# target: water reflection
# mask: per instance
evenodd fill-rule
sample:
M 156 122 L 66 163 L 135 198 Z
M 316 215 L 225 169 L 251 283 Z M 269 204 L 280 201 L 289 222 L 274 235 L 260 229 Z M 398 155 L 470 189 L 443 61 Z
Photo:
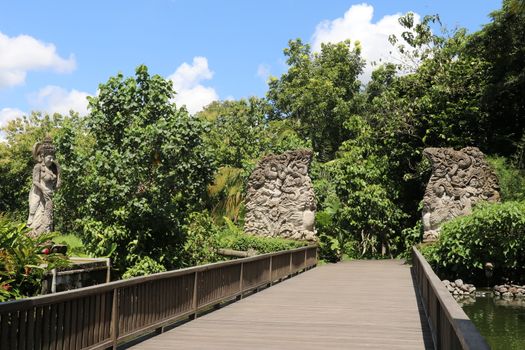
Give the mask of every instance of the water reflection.
M 492 349 L 497 350 L 525 349 L 525 298 L 513 299 L 502 299 L 493 297 L 489 294 L 481 294 L 474 297 L 461 298 L 458 302 L 475 325 L 490 345 Z

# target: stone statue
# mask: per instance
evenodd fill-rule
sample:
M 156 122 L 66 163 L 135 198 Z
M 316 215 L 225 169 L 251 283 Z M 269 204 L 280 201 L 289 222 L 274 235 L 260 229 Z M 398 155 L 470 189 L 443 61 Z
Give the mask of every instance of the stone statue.
M 314 241 L 317 239 L 315 235 L 314 224 L 316 204 L 311 180 L 308 175 L 308 170 L 312 156 L 312 152 L 307 150 L 296 150 L 277 155 L 269 155 L 262 159 L 249 178 L 246 200 L 245 231 L 247 233 L 265 236 Z
M 424 231 L 423 242 L 436 241 L 439 234 L 439 229 L 442 223 L 458 216 L 471 214 L 473 205 L 480 201 L 496 202 L 500 200 L 498 180 L 494 172 L 485 160 L 484 154 L 477 147 L 467 147 L 458 151 L 448 148 L 425 148 L 424 155 L 432 162 L 432 174 L 425 191 L 422 216 Z
M 61 182 L 60 175 L 60 168 L 58 164 L 55 160 L 55 148 L 50 137 L 46 137 L 42 142 L 37 142 L 33 148 L 33 157 L 36 163 L 33 169 L 32 178 L 32 187 L 29 196 L 29 215 L 27 225 L 31 230 L 30 235 L 37 236 L 43 233 L 53 231 L 53 195 L 56 189 L 60 187 Z

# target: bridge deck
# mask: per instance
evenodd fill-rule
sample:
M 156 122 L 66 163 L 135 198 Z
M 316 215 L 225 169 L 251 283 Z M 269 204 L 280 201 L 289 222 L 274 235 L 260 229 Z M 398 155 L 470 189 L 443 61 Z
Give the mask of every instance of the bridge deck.
M 131 349 L 404 349 L 433 349 L 431 334 L 415 292 L 410 267 L 397 260 L 378 260 L 374 261 L 356 261 L 321 266 L 213 312 L 136 345 Z

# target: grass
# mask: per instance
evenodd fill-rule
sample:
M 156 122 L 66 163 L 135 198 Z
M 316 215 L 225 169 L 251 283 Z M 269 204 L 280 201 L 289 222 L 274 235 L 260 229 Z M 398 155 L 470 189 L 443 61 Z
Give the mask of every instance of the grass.
M 69 234 L 65 235 L 59 235 L 52 239 L 55 244 L 66 245 L 68 247 L 67 254 L 68 256 L 83 257 L 90 257 L 86 252 L 84 245 L 81 239 L 77 236 L 73 234 Z

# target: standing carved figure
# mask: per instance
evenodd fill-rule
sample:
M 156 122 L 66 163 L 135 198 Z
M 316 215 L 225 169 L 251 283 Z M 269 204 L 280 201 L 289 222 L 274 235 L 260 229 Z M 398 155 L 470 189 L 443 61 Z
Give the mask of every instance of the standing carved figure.
M 29 215 L 27 225 L 31 230 L 30 235 L 37 236 L 43 233 L 53 231 L 53 195 L 56 189 L 60 187 L 61 182 L 60 175 L 60 168 L 58 164 L 55 160 L 55 150 L 50 137 L 46 137 L 42 142 L 37 142 L 33 148 L 33 157 L 36 163 L 33 169 L 32 176 L 32 186 L 29 195 Z
M 426 189 L 423 201 L 423 209 L 422 218 L 424 229 L 423 241 L 427 242 L 436 240 L 442 223 L 458 216 L 471 214 L 472 206 L 481 201 L 497 202 L 500 198 L 498 181 L 494 172 L 486 161 L 482 152 L 477 147 L 467 147 L 458 151 L 448 148 L 425 148 L 424 155 L 432 162 L 432 174 Z

